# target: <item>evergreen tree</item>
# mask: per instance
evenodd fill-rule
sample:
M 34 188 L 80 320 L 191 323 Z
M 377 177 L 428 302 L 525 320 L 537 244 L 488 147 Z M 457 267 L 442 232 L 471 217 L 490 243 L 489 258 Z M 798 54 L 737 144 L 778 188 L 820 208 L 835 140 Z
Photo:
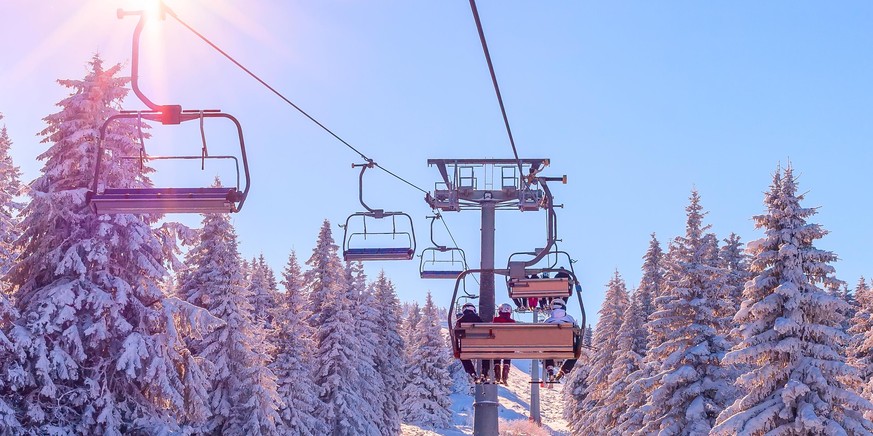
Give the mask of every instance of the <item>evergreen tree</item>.
M 210 362 L 210 375 L 213 382 L 210 392 L 209 402 L 213 415 L 204 426 L 204 430 L 229 435 L 259 435 L 274 434 L 280 421 L 277 411 L 281 402 L 277 394 L 276 377 L 267 367 L 270 347 L 265 346 L 265 333 L 255 318 L 246 282 L 241 270 L 242 261 L 238 250 L 237 237 L 227 214 L 205 214 L 199 243 L 186 256 L 187 271 L 180 275 L 178 292 L 194 304 L 200 304 L 225 322 L 225 326 L 208 334 L 198 345 L 201 356 Z
M 599 312 L 600 316 L 594 334 L 594 341 L 597 345 L 586 382 L 587 388 L 585 395 L 585 401 L 580 405 L 585 412 L 581 420 L 571 423 L 571 428 L 575 434 L 594 434 L 608 428 L 603 409 L 609 393 L 609 376 L 612 371 L 618 349 L 618 333 L 621 326 L 623 317 L 628 305 L 628 295 L 625 282 L 616 270 L 608 284 L 604 302 Z
M 404 360 L 403 351 L 405 346 L 399 331 L 401 324 L 401 308 L 393 285 L 382 270 L 372 286 L 372 292 L 381 311 L 381 315 L 378 319 L 377 327 L 382 334 L 378 336 L 379 342 L 375 359 L 376 367 L 386 387 L 382 411 L 382 433 L 387 436 L 399 434 L 401 421 L 400 411 L 401 401 L 400 387 L 404 380 Z
M 590 324 L 586 327 L 583 339 L 583 348 L 589 349 L 593 348 L 593 340 L 594 332 L 592 327 Z
M 17 260 L 18 252 L 14 244 L 21 233 L 19 216 L 24 206 L 16 199 L 22 192 L 22 185 L 20 181 L 21 173 L 19 167 L 15 166 L 9 153 L 12 146 L 12 142 L 8 135 L 5 125 L 0 128 L 0 277 L 5 276 Z M 8 292 L 8 284 L 4 284 L 2 293 Z M 4 116 L 0 114 L 0 121 Z
M 97 216 L 87 207 L 85 194 L 92 181 L 100 127 L 105 120 L 117 113 L 128 79 L 116 77 L 120 64 L 104 70 L 101 58 L 93 56 L 85 79 L 58 81 L 73 92 L 57 104 L 61 110 L 44 118 L 48 126 L 41 133 L 49 148 L 37 158 L 45 162 L 40 175 L 30 186 L 31 201 L 22 212 L 22 233 L 12 249 L 21 251 L 17 262 L 6 275 L 20 317 L 4 330 L 13 348 L 14 362 L 4 359 L 1 394 L 28 434 L 116 434 L 135 432 L 151 434 L 181 430 L 177 423 L 197 419 L 206 411 L 196 409 L 198 386 L 191 385 L 190 374 L 199 372 L 180 335 L 209 329 L 216 321 L 200 310 L 164 295 L 159 285 L 177 248 L 171 234 L 149 227 L 158 217 L 125 215 Z M 117 156 L 136 155 L 137 120 L 120 120 L 106 128 L 103 181 L 119 187 L 149 187 L 148 168 L 139 169 L 139 163 L 121 161 Z
M 0 277 L 5 276 L 17 258 L 17 251 L 13 243 L 20 234 L 20 225 L 19 214 L 23 206 L 15 200 L 21 189 L 19 168 L 14 166 L 9 153 L 12 144 L 4 124 L 0 129 Z M 14 348 L 12 343 L 5 333 L 18 318 L 18 314 L 7 295 L 10 290 L 8 283 L 0 283 L 0 393 L 11 387 L 2 375 L 16 368 L 15 356 L 9 354 Z M 20 425 L 11 406 L 7 405 L 0 395 L 0 428 L 20 430 Z M 4 116 L 0 114 L 0 121 Z
M 402 328 L 400 333 L 405 343 L 407 352 L 405 353 L 408 361 L 412 351 L 413 350 L 418 348 L 416 344 L 418 340 L 417 336 L 419 333 L 419 323 L 421 319 L 421 310 L 417 302 L 413 302 L 409 307 L 406 317 L 402 324 Z
M 870 410 L 871 404 L 846 388 L 846 383 L 854 384 L 855 372 L 846 363 L 841 343 L 846 339 L 839 327 L 846 302 L 827 294 L 820 286 L 835 282 L 834 268 L 829 264 L 837 259 L 834 253 L 816 248 L 813 243 L 827 233 L 821 226 L 806 221 L 816 213 L 816 209 L 801 207 L 802 195 L 798 195 L 791 166 L 783 172 L 777 169 L 770 191 L 765 195 L 766 214 L 753 217 L 757 228 L 765 229 L 765 237 L 749 244 L 752 255 L 751 270 L 754 276 L 746 285 L 740 310 L 735 317 L 742 340 L 725 358 L 725 362 L 747 364 L 754 368 L 736 380 L 747 393 L 722 412 L 712 434 L 870 434 L 873 424 L 861 416 L 860 409 Z
M 381 332 L 378 327 L 380 315 L 379 308 L 371 288 L 367 288 L 366 279 L 361 262 L 346 262 L 345 271 L 348 293 L 354 320 L 354 329 L 359 345 L 359 351 L 356 362 L 359 376 L 357 393 L 363 400 L 364 407 L 360 410 L 360 414 L 369 425 L 367 430 L 369 434 L 379 435 L 383 433 L 382 424 L 382 414 L 385 401 L 385 385 L 377 367 L 377 353 L 382 352 L 379 346 Z
M 400 414 L 402 422 L 410 422 L 411 417 L 406 415 L 406 410 L 403 405 L 409 403 L 418 392 L 409 387 L 411 382 L 417 377 L 416 371 L 420 357 L 418 353 L 422 339 L 422 331 L 421 327 L 423 320 L 420 307 L 417 302 L 413 302 L 407 305 L 406 316 L 402 324 L 400 332 L 404 342 L 403 359 L 403 387 L 401 390 L 401 403 Z
M 266 263 L 262 253 L 258 258 L 253 258 L 250 263 L 249 282 L 249 291 L 255 319 L 260 323 L 261 327 L 265 329 L 269 332 L 273 329 L 273 320 L 276 312 L 277 300 L 274 272 Z
M 642 346 L 635 345 L 636 352 L 644 358 L 648 351 L 649 345 L 663 341 L 663 336 L 662 332 L 651 333 L 646 326 L 651 316 L 656 310 L 656 300 L 663 294 L 664 276 L 664 255 L 656 236 L 652 233 L 648 249 L 643 258 L 641 285 L 634 294 L 631 305 L 638 304 L 643 316 L 642 337 L 645 342 Z M 622 434 L 631 434 L 641 428 L 643 419 L 642 408 L 646 401 L 642 380 L 653 375 L 644 367 L 643 362 L 637 362 L 637 368 L 625 376 L 623 391 L 624 409 L 617 419 L 616 428 L 609 430 L 613 432 L 618 431 Z M 635 322 L 628 319 L 626 312 L 624 322 Z M 633 324 L 625 326 L 622 327 L 633 329 Z M 626 354 L 625 358 L 632 358 L 632 354 Z M 624 344 L 625 349 L 630 344 Z
M 416 362 L 410 369 L 410 377 L 403 389 L 403 397 L 402 412 L 407 422 L 430 429 L 450 427 L 451 423 L 451 392 L 452 380 L 448 371 L 449 359 L 444 336 L 441 331 L 441 323 L 438 310 L 434 304 L 430 293 L 428 293 L 419 326 L 420 332 L 414 353 Z
M 655 310 L 653 300 L 661 295 L 663 283 L 663 262 L 662 264 L 663 253 L 659 242 L 652 232 L 649 247 L 643 258 L 644 262 L 642 268 L 642 276 L 640 285 L 637 290 L 638 296 L 646 322 Z
M 19 319 L 19 314 L 4 292 L 0 292 L 0 429 L 6 429 L 11 433 L 21 431 L 21 425 L 11 404 L 7 404 L 6 398 L 14 387 L 16 374 L 20 371 L 21 367 L 15 354 L 16 346 L 5 333 Z
M 861 276 L 854 292 L 857 307 L 847 332 L 851 335 L 848 350 L 848 362 L 859 371 L 861 386 L 855 386 L 855 390 L 861 393 L 862 397 L 868 400 L 873 400 L 873 296 L 864 278 Z M 873 419 L 873 411 L 866 411 L 864 414 L 867 419 Z
M 734 233 L 731 233 L 728 238 L 724 239 L 725 245 L 721 247 L 719 256 L 721 260 L 721 264 L 728 272 L 728 285 L 730 288 L 729 300 L 735 303 L 730 315 L 732 317 L 739 308 L 745 283 L 751 276 L 749 271 L 748 256 L 745 252 L 740 237 Z
M 582 407 L 588 392 L 587 380 L 593 357 L 593 352 L 590 348 L 590 343 L 588 348 L 583 348 L 579 358 L 574 368 L 564 379 L 561 393 L 564 401 L 562 413 L 566 421 L 571 424 L 581 421 L 587 411 Z
M 359 373 L 356 361 L 361 345 L 356 335 L 354 319 L 352 315 L 352 302 L 349 297 L 349 288 L 345 279 L 344 269 L 337 253 L 338 249 L 333 240 L 329 222 L 325 220 L 320 230 L 316 245 L 310 258 L 306 263 L 312 268 L 304 274 L 310 298 L 309 305 L 314 310 L 309 321 L 316 331 L 316 341 L 313 362 L 315 366 L 315 381 L 319 388 L 319 397 L 323 404 L 317 415 L 322 422 L 326 423 L 331 435 L 355 436 L 371 434 L 371 424 L 361 412 L 366 407 L 364 403 L 369 400 L 359 396 Z
M 326 434 L 328 429 L 315 417 L 319 408 L 318 391 L 312 377 L 311 362 L 311 351 L 314 346 L 313 337 L 314 331 L 306 321 L 306 311 L 305 288 L 302 269 L 293 250 L 283 272 L 284 298 L 279 305 L 281 309 L 277 318 L 277 333 L 276 338 L 277 356 L 270 366 L 277 378 L 278 387 L 277 392 L 281 400 L 279 414 L 283 423 L 279 428 L 280 434 L 318 435 Z
M 706 434 L 713 425 L 718 414 L 732 398 L 731 373 L 721 366 L 721 360 L 729 345 L 721 333 L 726 330 L 727 320 L 718 315 L 728 311 L 725 307 L 729 305 L 726 271 L 718 265 L 717 238 L 704 233 L 709 227 L 702 224 L 704 215 L 697 190 L 692 192 L 687 210 L 686 235 L 675 239 L 672 252 L 666 264 L 665 293 L 658 305 L 659 311 L 652 315 L 649 330 L 662 330 L 665 339 L 659 346 L 649 351 L 645 363 L 653 366 L 652 377 L 646 382 L 652 387 L 646 391 L 648 404 L 643 408 L 644 418 L 639 434 Z
M 617 335 L 617 347 L 613 369 L 608 378 L 609 387 L 604 402 L 604 408 L 603 417 L 604 429 L 609 429 L 616 434 L 624 434 L 615 431 L 620 425 L 629 406 L 638 406 L 628 399 L 637 399 L 629 395 L 629 385 L 635 380 L 642 365 L 647 343 L 647 331 L 645 327 L 644 296 L 637 290 L 632 295 L 630 303 L 625 311 L 622 322 Z

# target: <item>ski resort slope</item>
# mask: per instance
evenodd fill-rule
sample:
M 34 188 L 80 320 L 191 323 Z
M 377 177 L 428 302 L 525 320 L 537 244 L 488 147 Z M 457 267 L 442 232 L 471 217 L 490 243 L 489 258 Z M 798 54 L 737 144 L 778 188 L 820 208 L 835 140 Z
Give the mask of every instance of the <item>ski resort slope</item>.
M 498 390 L 500 426 L 501 433 L 519 424 L 517 421 L 527 421 L 529 416 L 530 388 L 529 361 L 513 362 L 508 386 L 500 386 Z M 429 430 L 406 424 L 402 425 L 401 434 L 405 436 L 450 436 L 473 435 L 473 405 L 474 397 L 470 394 L 456 394 L 452 396 L 454 421 L 455 428 Z M 562 385 L 556 384 L 553 389 L 540 388 L 540 408 L 542 420 L 542 435 L 569 435 L 568 425 L 562 416 L 563 404 L 561 394 Z M 528 433 L 513 432 L 514 436 Z M 541 433 L 531 433 L 536 435 Z

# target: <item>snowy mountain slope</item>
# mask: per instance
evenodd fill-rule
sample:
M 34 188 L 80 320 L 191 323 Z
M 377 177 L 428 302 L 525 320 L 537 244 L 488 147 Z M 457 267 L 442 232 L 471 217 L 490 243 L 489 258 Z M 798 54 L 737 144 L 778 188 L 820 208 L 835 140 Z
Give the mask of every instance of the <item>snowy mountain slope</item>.
M 530 375 L 526 372 L 529 368 L 529 361 L 514 362 L 510 375 L 508 386 L 500 386 L 498 390 L 499 404 L 499 416 L 501 420 L 501 429 L 506 428 L 506 423 L 519 420 L 527 421 L 529 415 L 530 393 Z M 452 407 L 454 428 L 429 430 L 404 424 L 400 433 L 405 436 L 452 436 L 469 435 L 473 433 L 473 403 L 474 399 L 472 394 L 454 394 Z M 540 388 L 540 405 L 543 428 L 547 434 L 556 435 L 569 435 L 567 422 L 562 417 L 561 385 L 556 384 L 553 389 Z

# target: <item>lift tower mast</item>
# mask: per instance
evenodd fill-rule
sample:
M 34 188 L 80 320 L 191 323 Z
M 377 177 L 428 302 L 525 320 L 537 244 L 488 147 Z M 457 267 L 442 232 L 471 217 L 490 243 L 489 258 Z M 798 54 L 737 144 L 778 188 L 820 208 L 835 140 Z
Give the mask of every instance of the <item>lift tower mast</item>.
M 425 200 L 432 208 L 446 211 L 481 210 L 481 242 L 479 312 L 484 322 L 491 322 L 495 310 L 494 251 L 495 221 L 495 210 L 539 211 L 543 206 L 544 192 L 536 187 L 534 182 L 537 174 L 549 164 L 549 159 L 428 159 L 428 165 L 437 167 L 442 180 L 436 183 L 433 195 L 427 193 Z M 498 436 L 498 410 L 497 385 L 493 383 L 476 384 L 474 408 L 474 436 Z

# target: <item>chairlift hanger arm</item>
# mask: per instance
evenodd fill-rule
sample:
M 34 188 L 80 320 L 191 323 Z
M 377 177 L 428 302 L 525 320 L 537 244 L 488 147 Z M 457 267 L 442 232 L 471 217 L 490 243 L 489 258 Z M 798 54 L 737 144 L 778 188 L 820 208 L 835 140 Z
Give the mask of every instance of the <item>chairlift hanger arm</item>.
M 139 86 L 139 54 L 141 34 L 148 18 L 146 11 L 125 11 L 122 9 L 117 9 L 117 18 L 122 19 L 128 15 L 139 16 L 139 20 L 134 30 L 132 46 L 131 73 L 131 86 L 134 93 L 148 108 L 160 114 L 158 121 L 164 124 L 178 124 L 182 121 L 184 121 L 181 117 L 182 110 L 180 105 L 160 105 L 155 103 L 143 94 Z M 161 0 L 159 3 L 159 17 L 163 20 L 166 14 L 175 15 Z
M 382 218 L 384 214 L 384 209 L 373 209 L 368 206 L 364 201 L 363 196 L 363 178 L 365 171 L 369 168 L 374 168 L 377 164 L 371 159 L 367 159 L 367 163 L 357 164 L 352 163 L 352 168 L 360 167 L 361 169 L 359 176 L 359 201 L 362 206 L 370 213 L 376 218 Z
M 434 239 L 434 225 L 435 221 L 442 218 L 441 215 L 437 211 L 436 215 L 430 216 L 425 217 L 430 219 L 430 239 L 432 243 L 434 248 L 442 252 L 446 251 L 448 247 L 437 244 Z
M 538 262 L 550 252 L 557 239 L 557 217 L 554 209 L 553 200 L 553 196 L 548 185 L 548 181 L 562 181 L 566 184 L 566 176 L 561 178 L 551 177 L 535 177 L 542 187 L 545 194 L 543 200 L 547 210 L 547 242 L 544 248 L 538 252 L 534 258 L 524 263 L 525 268 L 531 266 Z

